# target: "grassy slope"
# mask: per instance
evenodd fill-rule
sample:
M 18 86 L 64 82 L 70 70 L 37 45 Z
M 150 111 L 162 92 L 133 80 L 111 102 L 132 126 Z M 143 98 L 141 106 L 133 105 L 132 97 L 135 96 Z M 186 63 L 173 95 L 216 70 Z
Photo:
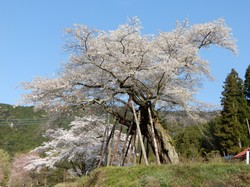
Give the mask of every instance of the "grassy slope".
M 204 187 L 209 186 L 218 186 L 222 187 L 235 186 L 239 187 L 250 186 L 250 165 L 231 163 L 233 164 L 219 164 L 192 164 L 170 165 L 155 166 L 153 165 L 146 167 L 147 166 L 125 167 L 114 167 L 102 168 L 98 169 L 91 173 L 91 175 L 85 179 L 85 186 L 100 186 L 107 187 L 118 186 L 135 187 L 146 186 L 150 187 L 165 186 L 200 186 Z

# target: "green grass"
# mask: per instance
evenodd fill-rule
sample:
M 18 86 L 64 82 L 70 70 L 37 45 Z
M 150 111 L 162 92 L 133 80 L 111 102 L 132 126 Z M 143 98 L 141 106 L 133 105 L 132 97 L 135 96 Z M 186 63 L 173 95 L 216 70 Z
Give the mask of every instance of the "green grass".
M 221 164 L 223 163 L 215 164 L 206 164 L 191 164 L 169 165 L 156 166 L 156 165 L 147 166 L 125 167 L 111 167 L 101 168 L 94 171 L 89 176 L 85 178 L 84 186 L 88 186 L 115 187 L 131 187 L 140 187 L 144 186 L 149 187 L 166 186 L 179 186 L 184 187 L 200 186 L 205 187 L 216 186 L 220 187 L 235 186 L 239 187 L 250 186 L 250 167 L 249 165 L 233 163 L 229 164 Z

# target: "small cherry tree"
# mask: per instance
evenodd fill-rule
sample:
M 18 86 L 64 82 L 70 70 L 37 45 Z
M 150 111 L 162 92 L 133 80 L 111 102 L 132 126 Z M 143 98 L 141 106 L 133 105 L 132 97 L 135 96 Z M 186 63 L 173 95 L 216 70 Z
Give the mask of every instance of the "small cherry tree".
M 99 117 L 95 116 L 90 116 L 81 118 L 77 117 L 74 121 L 70 123 L 68 130 L 59 128 L 55 130 L 51 129 L 46 131 L 45 136 L 48 140 L 34 150 L 32 151 L 43 156 L 39 158 L 31 160 L 26 167 L 27 170 L 34 170 L 38 172 L 46 168 L 51 169 L 60 167 L 62 162 L 63 163 L 67 162 L 71 165 L 68 169 L 69 173 L 75 176 L 81 176 L 92 169 L 97 167 L 100 160 L 102 150 L 104 149 L 105 141 L 104 132 L 108 130 L 110 125 L 106 124 L 104 118 Z M 121 140 L 125 139 L 124 134 L 122 134 Z M 119 132 L 115 131 L 114 134 L 117 138 L 116 134 Z M 115 137 L 115 141 L 118 139 Z M 120 144 L 120 148 L 121 146 L 124 144 Z
M 13 161 L 11 170 L 9 178 L 8 185 L 6 186 L 31 186 L 35 184 L 36 184 L 36 180 L 33 178 L 31 176 L 30 172 L 25 169 L 29 163 L 30 162 L 39 158 L 38 155 L 37 155 L 33 153 L 26 153 L 28 154 L 24 154 L 16 155 L 13 159 Z
M 182 23 L 177 22 L 175 29 L 169 32 L 160 32 L 156 35 L 141 35 L 141 25 L 139 19 L 133 18 L 123 25 L 121 25 L 115 30 L 108 31 L 108 32 L 90 28 L 84 25 L 76 25 L 72 28 L 66 29 L 66 33 L 70 36 L 65 47 L 70 52 L 70 57 L 68 63 L 64 64 L 57 78 L 37 78 L 28 83 L 24 83 L 24 88 L 32 91 L 24 96 L 24 100 L 28 103 L 34 103 L 37 109 L 44 109 L 50 113 L 54 113 L 60 114 L 71 111 L 73 107 L 77 108 L 86 108 L 94 105 L 98 105 L 121 121 L 124 125 L 128 126 L 133 125 L 134 127 L 130 134 L 135 133 L 136 126 L 135 119 L 129 118 L 117 112 L 117 107 L 128 106 L 128 112 L 133 113 L 133 107 L 135 107 L 137 117 L 140 116 L 138 121 L 141 132 L 151 145 L 156 155 L 158 155 L 161 163 L 169 162 L 174 163 L 178 163 L 178 156 L 172 143 L 171 138 L 163 126 L 157 114 L 157 109 L 163 107 L 167 110 L 191 110 L 191 108 L 197 106 L 194 97 L 199 88 L 202 78 L 211 78 L 208 62 L 199 56 L 199 49 L 215 45 L 228 49 L 234 53 L 237 53 L 237 49 L 229 27 L 221 19 L 211 22 L 189 26 L 187 21 Z M 127 104 L 128 97 L 130 104 Z

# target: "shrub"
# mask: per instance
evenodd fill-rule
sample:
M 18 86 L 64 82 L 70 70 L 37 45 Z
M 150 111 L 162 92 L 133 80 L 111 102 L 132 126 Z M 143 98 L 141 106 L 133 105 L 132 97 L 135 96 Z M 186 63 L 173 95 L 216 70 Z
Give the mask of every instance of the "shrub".
M 10 158 L 9 154 L 5 151 L 6 150 L 0 149 L 0 186 L 3 185 L 5 185 L 8 179 L 8 175 L 10 170 Z

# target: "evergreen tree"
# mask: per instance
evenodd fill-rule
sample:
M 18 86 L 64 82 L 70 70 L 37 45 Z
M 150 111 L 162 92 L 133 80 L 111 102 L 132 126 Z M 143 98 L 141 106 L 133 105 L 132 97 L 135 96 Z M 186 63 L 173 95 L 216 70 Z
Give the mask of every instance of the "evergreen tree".
M 245 76 L 244 87 L 244 91 L 245 97 L 248 103 L 249 106 L 250 104 L 250 65 L 249 65 L 246 71 Z
M 245 98 L 247 102 L 248 106 L 248 110 L 249 112 L 246 118 L 248 118 L 245 120 L 250 120 L 250 65 L 249 65 L 246 71 L 245 75 L 244 88 L 244 92 Z M 249 133 L 248 134 L 248 139 L 249 143 L 248 146 L 250 146 L 250 134 L 249 129 L 247 129 Z
M 233 68 L 231 72 L 227 77 L 223 87 L 224 91 L 222 92 L 222 96 L 221 103 L 223 107 L 221 114 L 221 123 L 217 125 L 215 136 L 218 138 L 221 151 L 224 155 L 232 154 L 236 153 L 242 149 L 242 147 L 246 147 L 248 142 L 247 136 L 247 132 L 245 120 L 248 115 L 248 109 L 247 102 L 244 95 L 243 82 L 241 78 L 239 77 L 237 72 Z

